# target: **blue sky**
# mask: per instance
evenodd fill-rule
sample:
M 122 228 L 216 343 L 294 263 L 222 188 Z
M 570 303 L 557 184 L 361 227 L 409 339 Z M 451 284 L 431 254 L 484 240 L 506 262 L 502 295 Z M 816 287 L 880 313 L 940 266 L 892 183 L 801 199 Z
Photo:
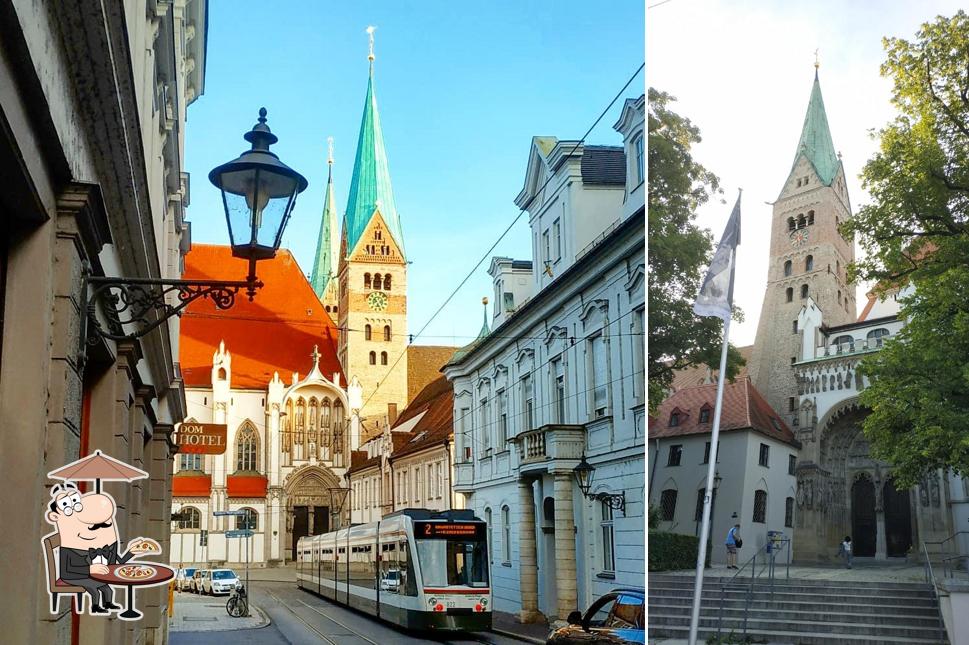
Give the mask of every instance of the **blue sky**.
M 334 136 L 337 203 L 341 215 L 345 207 L 367 81 L 367 25 L 376 25 L 376 91 L 396 199 L 411 264 L 408 271 L 409 329 L 415 334 L 519 212 L 512 202 L 522 187 L 531 136 L 550 135 L 564 139 L 580 137 L 644 59 L 643 3 L 629 0 L 599 4 L 577 1 L 431 2 L 254 2 L 211 0 L 209 18 L 205 93 L 189 109 L 186 136 L 186 164 L 192 180 L 189 214 L 194 242 L 226 243 L 228 238 L 220 197 L 207 178 L 209 170 L 248 149 L 241 135 L 255 123 L 259 106 L 268 108 L 268 123 L 280 140 L 273 151 L 309 179 L 309 187 L 300 197 L 283 240 L 307 274 L 312 267 L 326 181 L 326 137 Z M 481 297 L 491 293 L 486 261 L 416 343 L 466 345 L 477 333 L 482 321 Z M 523 216 L 493 254 L 530 258 L 527 217 Z M 619 137 L 612 129 L 622 104 L 620 100 L 587 139 L 592 143 L 619 144 Z M 642 72 L 625 94 L 640 96 L 645 83 Z

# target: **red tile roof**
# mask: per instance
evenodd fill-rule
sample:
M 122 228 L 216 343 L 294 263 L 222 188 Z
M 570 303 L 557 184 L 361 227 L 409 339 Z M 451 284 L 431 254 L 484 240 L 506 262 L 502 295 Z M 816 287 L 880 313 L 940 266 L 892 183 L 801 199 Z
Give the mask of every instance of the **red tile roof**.
M 710 384 L 685 388 L 674 393 L 660 405 L 655 415 L 649 418 L 649 439 L 711 433 L 717 385 Z M 725 383 L 720 428 L 721 432 L 751 429 L 778 440 L 795 445 L 797 441 L 793 433 L 780 416 L 774 411 L 751 383 L 748 376 L 730 383 Z M 710 409 L 709 421 L 700 424 L 700 409 L 708 405 Z M 672 427 L 668 426 L 673 411 L 680 412 L 679 425 Z
M 268 481 L 267 477 L 262 475 L 229 475 L 226 477 L 227 483 L 227 496 L 230 498 L 262 498 L 266 497 Z
M 395 443 L 391 460 L 417 452 L 450 439 L 453 435 L 453 386 L 443 375 L 429 384 L 415 397 L 413 402 L 403 411 L 395 425 L 401 424 L 415 417 L 421 413 L 426 412 L 410 432 L 411 438 L 399 446 Z
M 348 469 L 349 474 L 355 473 L 379 465 L 381 458 L 379 455 L 371 458 L 367 458 L 367 451 L 363 450 L 355 450 L 351 452 L 350 465 Z
M 441 369 L 451 358 L 459 347 L 441 346 L 409 345 L 407 349 L 407 382 L 408 404 L 430 383 L 439 378 Z
M 691 387 L 708 384 L 720 371 L 716 369 L 711 370 L 708 366 L 702 364 L 688 367 L 675 372 L 671 386 L 672 392 Z M 738 370 L 734 380 L 738 382 L 747 376 L 753 349 L 753 345 L 736 348 L 747 363 Z
M 185 475 L 177 474 L 172 477 L 173 491 L 172 493 L 173 497 L 209 497 L 211 488 L 211 475 Z
M 235 305 L 227 310 L 217 310 L 210 299 L 199 299 L 188 306 L 181 317 L 179 358 L 185 385 L 189 387 L 206 387 L 211 385 L 212 357 L 222 340 L 232 357 L 231 386 L 237 389 L 264 389 L 276 370 L 285 382 L 289 382 L 294 371 L 304 375 L 312 368 L 311 357 L 314 345 L 319 345 L 321 372 L 329 379 L 336 372 L 341 373 L 341 385 L 347 385 L 335 351 L 339 333 L 290 251 L 280 248 L 275 258 L 257 262 L 257 276 L 264 284 L 251 303 L 243 291 L 236 295 Z M 248 262 L 232 257 L 229 246 L 194 244 L 185 258 L 184 278 L 196 280 L 243 280 L 247 274 Z

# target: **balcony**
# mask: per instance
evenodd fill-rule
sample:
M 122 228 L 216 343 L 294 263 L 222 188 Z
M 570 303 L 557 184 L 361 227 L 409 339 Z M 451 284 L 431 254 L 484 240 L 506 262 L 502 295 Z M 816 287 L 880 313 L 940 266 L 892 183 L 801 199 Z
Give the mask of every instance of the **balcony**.
M 473 465 L 470 461 L 454 463 L 454 483 L 453 487 L 455 492 L 464 493 L 468 493 L 473 492 L 474 474 Z
M 585 449 L 586 431 L 584 426 L 576 425 L 549 424 L 536 429 L 520 433 L 512 440 L 518 447 L 519 467 L 520 472 L 527 472 L 547 470 L 557 467 L 571 467 L 575 464 L 557 464 L 558 460 L 580 460 Z
M 863 340 L 859 339 L 849 343 L 833 344 L 829 346 L 817 346 L 816 348 L 814 360 L 858 355 L 879 350 L 883 347 L 884 343 L 892 337 L 890 336 L 881 336 L 883 337 Z

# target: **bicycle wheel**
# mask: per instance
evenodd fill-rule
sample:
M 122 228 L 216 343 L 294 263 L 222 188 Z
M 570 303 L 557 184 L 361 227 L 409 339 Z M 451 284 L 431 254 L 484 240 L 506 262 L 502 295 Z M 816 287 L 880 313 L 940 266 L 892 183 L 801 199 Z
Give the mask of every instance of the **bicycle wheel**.
M 235 597 L 231 597 L 227 602 L 226 608 L 228 614 L 232 617 L 241 617 L 244 613 L 244 609 L 241 602 L 239 598 Z

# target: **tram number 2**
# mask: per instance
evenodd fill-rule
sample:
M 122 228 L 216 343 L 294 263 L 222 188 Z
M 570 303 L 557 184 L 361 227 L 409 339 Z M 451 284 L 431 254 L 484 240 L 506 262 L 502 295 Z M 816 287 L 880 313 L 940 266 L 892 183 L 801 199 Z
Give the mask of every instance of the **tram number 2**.
M 432 529 L 433 525 L 429 524 L 425 524 L 424 527 L 424 536 L 431 536 L 432 534 Z

